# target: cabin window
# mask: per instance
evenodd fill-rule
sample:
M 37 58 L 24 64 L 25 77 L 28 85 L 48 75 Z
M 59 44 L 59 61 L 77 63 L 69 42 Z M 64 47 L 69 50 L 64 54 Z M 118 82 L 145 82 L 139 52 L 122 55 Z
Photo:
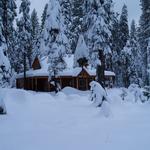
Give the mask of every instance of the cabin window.
M 86 90 L 86 79 L 84 78 L 79 78 L 79 90 Z
M 79 85 L 82 86 L 85 84 L 85 79 L 80 78 L 79 81 Z

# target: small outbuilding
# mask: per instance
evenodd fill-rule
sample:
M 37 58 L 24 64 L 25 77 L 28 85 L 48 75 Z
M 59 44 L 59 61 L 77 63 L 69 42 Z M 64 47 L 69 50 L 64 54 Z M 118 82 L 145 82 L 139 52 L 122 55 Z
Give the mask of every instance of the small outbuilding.
M 37 57 L 36 57 L 32 65 L 32 69 L 26 72 L 26 85 L 24 85 L 24 75 L 25 74 L 21 73 L 17 75 L 16 83 L 16 87 L 19 88 L 24 88 L 28 90 L 39 91 L 47 92 L 52 91 L 54 91 L 54 85 L 48 80 L 49 76 L 48 69 L 48 62 L 47 64 L 48 58 L 46 57 L 40 59 Z M 89 83 L 94 80 L 95 80 L 96 76 L 96 70 L 89 67 L 79 67 L 73 68 L 73 64 L 74 56 L 75 55 L 65 56 L 65 60 L 67 64 L 67 68 L 63 71 L 59 73 L 59 74 L 55 80 L 57 80 L 61 87 L 62 88 L 69 86 L 80 90 L 89 90 L 90 88 Z M 113 87 L 115 80 L 115 73 L 114 73 L 110 71 L 105 71 L 105 76 L 106 82 L 105 82 L 107 87 Z

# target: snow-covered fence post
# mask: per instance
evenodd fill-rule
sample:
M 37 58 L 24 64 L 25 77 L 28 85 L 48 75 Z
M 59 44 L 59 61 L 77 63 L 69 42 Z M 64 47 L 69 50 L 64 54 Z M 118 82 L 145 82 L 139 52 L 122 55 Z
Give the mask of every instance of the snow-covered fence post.
M 97 107 L 101 107 L 103 112 L 104 116 L 107 117 L 109 116 L 110 112 L 108 105 L 108 100 L 107 95 L 105 90 L 98 82 L 94 81 L 93 80 L 90 84 L 91 87 L 91 91 L 90 100 L 94 102 L 92 103 Z
M 2 98 L 0 98 L 0 115 L 6 114 L 7 112 L 6 113 L 6 108 L 4 102 Z

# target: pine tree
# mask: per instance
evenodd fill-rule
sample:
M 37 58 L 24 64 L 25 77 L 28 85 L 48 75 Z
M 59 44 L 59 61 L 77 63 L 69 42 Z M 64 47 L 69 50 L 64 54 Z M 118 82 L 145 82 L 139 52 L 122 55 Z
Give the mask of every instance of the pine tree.
M 3 28 L 2 32 L 7 44 L 8 45 L 10 41 L 9 40 L 10 37 L 12 33 L 13 29 L 13 22 L 15 18 L 16 14 L 16 7 L 17 9 L 16 5 L 15 0 L 1 0 L 0 3 L 0 8 L 2 19 Z
M 72 5 L 71 4 L 71 0 L 58 0 L 60 1 L 61 11 L 62 9 L 62 14 L 64 19 L 64 23 L 66 28 L 64 31 L 65 31 L 65 35 L 66 35 L 68 39 L 70 44 L 71 44 L 72 39 L 70 38 L 72 38 L 72 34 L 74 33 L 71 32 L 72 24 L 73 26 L 72 21 L 72 14 L 71 16 L 72 12 L 72 9 L 71 11 Z M 68 51 L 67 52 L 68 54 L 73 52 L 72 51 L 71 49 Z
M 132 56 L 131 57 L 131 72 L 130 81 L 131 85 L 133 83 L 141 85 L 141 76 L 142 78 L 141 70 L 141 66 L 142 68 L 141 63 L 142 59 L 141 58 L 141 54 L 138 41 L 137 34 L 137 29 L 135 23 L 135 22 L 133 19 L 131 23 L 130 34 L 130 43 Z
M 112 6 L 112 2 L 111 0 L 101 1 L 96 1 L 94 0 L 86 3 L 88 3 L 88 5 L 86 8 L 88 11 L 85 18 L 86 18 L 84 22 L 86 22 L 87 26 L 87 30 L 86 34 L 88 38 L 87 39 L 91 57 L 91 62 L 93 66 L 97 67 L 97 77 L 100 78 L 104 80 L 104 72 L 106 60 L 105 59 L 111 52 L 110 44 L 111 30 L 111 24 L 113 16 Z M 102 56 L 106 57 L 104 58 L 100 57 Z M 100 79 L 97 80 L 100 81 Z M 100 59 L 102 60 L 99 60 Z
M 32 42 L 31 33 L 31 29 L 30 14 L 29 15 L 30 9 L 30 1 L 28 0 L 21 0 L 21 4 L 19 10 L 20 16 L 21 16 L 19 20 L 18 19 L 17 23 L 19 30 L 18 36 L 20 41 L 19 44 L 20 47 L 17 48 L 21 49 L 22 53 L 22 58 L 21 58 L 23 62 L 24 78 L 24 88 L 26 88 L 26 73 L 27 69 L 31 67 L 32 57 Z
M 127 7 L 125 4 L 122 9 L 122 12 L 118 21 L 118 13 L 113 21 L 112 26 L 112 51 L 113 69 L 116 75 L 116 85 L 118 86 L 122 86 L 126 85 L 126 86 L 130 83 L 127 83 L 128 78 L 127 80 L 128 75 L 124 73 L 124 69 L 128 70 L 128 64 L 126 67 L 124 63 L 125 62 L 127 61 L 123 60 L 122 62 L 122 57 L 127 58 L 128 60 L 129 53 L 124 51 L 128 49 L 129 49 L 130 45 L 129 39 L 129 35 L 128 18 L 128 14 Z
M 130 38 L 133 39 L 137 39 L 136 34 L 137 31 L 136 30 L 135 20 L 132 20 L 131 24 L 130 33 Z
M 147 60 L 147 71 L 148 81 L 148 85 L 150 85 L 150 37 L 149 39 L 147 49 L 147 57 L 148 55 Z
M 60 1 L 60 5 L 62 9 L 62 14 L 64 17 L 64 21 L 65 25 L 69 25 L 71 22 L 71 0 L 58 0 Z
M 37 41 L 36 48 L 35 52 L 33 56 L 34 58 L 37 54 L 38 55 L 41 57 L 44 55 L 47 55 L 44 53 L 43 55 L 43 52 L 45 52 L 45 46 L 44 48 L 45 43 L 44 38 L 44 29 L 45 23 L 47 16 L 47 14 L 48 4 L 46 4 L 43 11 L 41 18 L 41 23 L 40 32 L 37 38 L 38 40 Z
M 41 31 L 42 31 L 44 27 L 47 14 L 48 4 L 46 4 L 43 11 L 42 15 L 41 24 Z
M 22 51 L 24 52 L 24 57 L 27 57 L 28 60 L 27 60 L 29 64 L 29 67 L 31 67 L 32 57 L 32 46 L 31 33 L 31 29 L 30 14 L 29 15 L 30 9 L 30 1 L 28 0 L 22 0 L 20 7 L 19 12 L 21 16 L 20 21 L 19 19 L 20 28 L 22 28 L 22 33 L 21 33 L 22 35 L 21 36 L 22 40 L 21 40 L 23 43 L 23 47 Z
M 111 19 L 111 13 L 109 17 L 109 13 L 104 9 L 105 4 L 107 4 L 107 0 L 105 3 L 101 4 L 101 3 L 97 1 L 94 1 L 90 3 L 90 10 L 88 14 L 87 13 L 86 22 L 88 25 L 88 29 L 87 33 L 88 37 L 88 44 L 90 49 L 90 53 L 92 54 L 98 52 L 99 49 L 101 49 L 103 50 L 105 54 L 107 54 L 111 52 L 110 45 L 110 39 L 111 33 L 110 29 L 111 29 L 110 25 Z
M 8 55 L 8 57 L 10 61 L 12 70 L 12 75 L 14 72 L 14 71 L 18 73 L 21 71 L 24 71 L 22 69 L 23 67 L 20 62 L 21 61 L 17 61 L 20 59 L 21 56 L 22 58 L 22 54 L 21 54 L 20 58 L 19 56 L 18 58 L 18 53 L 19 53 L 23 50 L 21 49 L 22 45 L 20 45 L 20 41 L 18 37 L 18 33 L 19 35 L 18 31 L 17 27 L 18 28 L 17 26 L 13 34 L 14 39 L 13 44 L 13 46 L 11 50 L 11 55 Z M 19 52 L 18 50 L 19 48 Z M 10 52 L 10 49 L 9 50 Z
M 39 51 L 37 50 L 39 50 L 40 40 L 40 26 L 36 10 L 34 9 L 31 14 L 31 31 L 32 45 L 32 56 L 34 59 L 36 55 L 39 55 Z
M 121 72 L 122 76 L 123 86 L 127 88 L 130 84 L 130 79 L 131 73 L 134 73 L 132 72 L 131 71 L 132 55 L 130 41 L 129 42 L 128 40 L 126 45 L 121 52 L 121 67 L 122 71 Z
M 140 54 L 141 56 L 138 43 L 137 38 L 137 30 L 135 25 L 135 21 L 133 20 L 131 24 L 131 27 L 129 40 L 128 40 L 126 45 L 121 52 L 121 70 L 122 68 L 121 72 L 123 81 L 123 86 L 127 87 L 131 84 L 137 84 L 141 85 L 141 79 L 140 81 L 141 73 L 141 69 L 140 62 L 141 64 Z
M 69 43 L 64 31 L 64 25 L 61 8 L 58 0 L 54 1 L 49 1 L 47 13 L 47 16 L 44 28 L 44 42 L 43 42 L 45 49 L 46 47 L 46 52 L 48 56 L 48 61 L 49 67 L 48 69 L 49 73 L 49 77 L 50 81 L 53 80 L 54 80 L 56 92 L 58 91 L 58 84 L 56 80 L 55 79 L 59 74 L 59 72 L 65 69 L 66 65 L 64 60 L 64 56 L 69 48 Z
M 150 36 L 150 27 L 149 29 L 150 23 L 150 1 L 145 0 L 141 0 L 141 4 L 142 14 L 140 18 L 140 24 L 139 33 L 138 38 L 139 36 L 139 42 L 141 51 L 142 59 L 142 79 L 144 83 L 144 84 L 148 84 L 148 76 L 147 72 L 148 66 L 148 59 L 149 55 L 147 54 L 149 54 L 148 50 L 147 46 L 148 48 L 148 43 Z
M 22 26 L 19 21 L 17 21 L 16 34 L 15 33 L 16 37 L 15 41 L 16 43 L 15 50 L 13 54 L 15 59 L 14 58 L 13 63 L 14 69 L 16 73 L 20 73 L 24 71 L 24 63 L 23 65 L 24 61 L 24 52 L 23 50 L 24 46 L 23 48 L 24 41 L 21 40 L 23 40 L 22 33 Z
M 71 13 L 71 20 L 72 18 L 71 23 L 72 21 L 71 29 L 70 29 L 72 34 L 70 36 L 71 48 L 74 53 L 77 44 L 78 38 L 81 32 L 83 32 L 83 21 L 84 13 L 83 8 L 84 0 L 72 0 Z
M 39 24 L 39 22 L 36 10 L 34 9 L 31 14 L 31 35 L 34 41 L 35 39 L 36 41 L 37 36 L 39 32 L 39 27 L 40 29 Z
M 9 57 L 9 59 L 11 63 L 12 67 L 14 67 L 13 64 L 13 53 L 15 50 L 15 30 L 13 24 L 14 26 L 14 20 L 17 14 L 16 11 L 17 6 L 16 5 L 15 0 L 1 0 L 0 3 L 0 12 L 3 26 L 2 31 L 2 33 L 5 39 L 7 47 L 7 53 Z
M 121 68 L 120 64 L 121 66 L 121 61 L 120 56 L 122 48 L 121 50 L 120 45 L 120 39 L 121 41 L 120 36 L 119 23 L 118 14 L 115 14 L 115 19 L 113 20 L 111 33 L 112 33 L 111 39 L 112 41 L 111 50 L 112 48 L 112 68 L 116 75 L 116 86 L 121 86 L 122 82 Z
M 5 87 L 9 85 L 10 77 L 11 70 L 9 61 L 7 55 L 7 47 L 5 39 L 3 35 L 2 34 L 3 25 L 2 23 L 2 19 L 0 16 L 0 87 Z
M 120 48 L 123 49 L 127 42 L 129 38 L 129 34 L 128 19 L 128 12 L 127 7 L 124 3 L 123 9 L 122 7 L 122 11 L 119 22 L 120 37 L 121 41 L 120 39 Z
M 74 55 L 74 67 L 82 67 L 88 65 L 89 55 L 89 51 L 86 45 L 83 35 L 80 35 L 78 41 L 76 49 Z

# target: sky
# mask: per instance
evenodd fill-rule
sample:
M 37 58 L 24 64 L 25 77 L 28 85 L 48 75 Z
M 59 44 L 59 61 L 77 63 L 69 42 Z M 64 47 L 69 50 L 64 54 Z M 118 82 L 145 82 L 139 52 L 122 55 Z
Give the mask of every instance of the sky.
M 122 7 L 125 3 L 127 5 L 128 9 L 129 23 L 132 21 L 133 18 L 136 22 L 138 24 L 141 13 L 140 2 L 140 0 L 114 0 L 115 6 L 114 5 L 115 11 L 119 11 L 120 14 L 121 12 Z
M 140 7 L 140 3 L 139 1 L 141 0 L 114 0 L 115 5 L 114 7 L 115 11 L 119 11 L 117 12 L 121 13 L 121 10 L 124 3 L 127 4 L 128 8 L 129 16 L 129 24 L 133 18 L 137 23 L 138 23 L 141 12 Z M 45 5 L 49 0 L 30 0 L 31 2 L 31 8 L 33 11 L 33 7 L 34 9 L 35 7 L 38 12 L 38 14 L 40 17 L 42 13 Z M 21 0 L 17 0 L 19 1 Z
M 39 15 L 40 16 L 41 16 L 44 9 L 45 4 L 48 3 L 49 0 L 30 0 L 31 2 L 31 9 L 35 8 L 37 11 Z

